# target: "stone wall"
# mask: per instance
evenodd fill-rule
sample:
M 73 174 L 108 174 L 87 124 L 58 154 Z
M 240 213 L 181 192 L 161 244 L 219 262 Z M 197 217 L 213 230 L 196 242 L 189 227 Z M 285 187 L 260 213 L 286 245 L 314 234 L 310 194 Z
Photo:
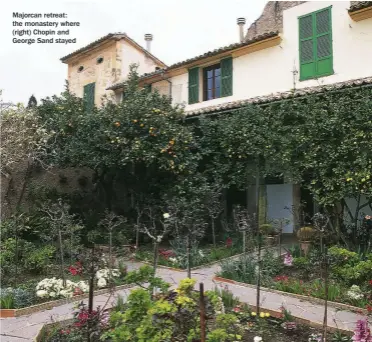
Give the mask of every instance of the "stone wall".
M 102 103 L 102 96 L 114 94 L 112 91 L 107 91 L 106 88 L 116 82 L 121 74 L 121 58 L 120 51 L 117 51 L 117 41 L 110 41 L 108 43 L 90 51 L 84 56 L 79 56 L 68 64 L 68 78 L 70 91 L 79 97 L 83 97 L 84 87 L 87 84 L 95 82 L 95 104 L 99 107 Z M 103 62 L 98 64 L 97 62 L 98 58 L 103 58 Z M 84 68 L 82 71 L 78 71 L 80 66 Z
M 93 190 L 92 175 L 92 171 L 85 168 L 73 168 L 45 170 L 34 166 L 28 169 L 26 161 L 13 166 L 12 174 L 9 177 L 1 176 L 1 186 L 0 190 L 1 198 L 1 218 L 3 219 L 8 217 L 16 211 L 17 205 L 26 210 L 33 204 L 30 198 L 30 191 L 37 191 L 43 187 L 55 190 L 59 193 L 64 194 L 70 194 L 77 191 L 84 192 L 90 192 Z
M 283 28 L 283 11 L 306 2 L 307 1 L 269 1 L 265 6 L 263 11 L 260 17 L 255 21 L 251 24 L 247 31 L 245 38 L 247 41 L 259 35 L 273 31 L 277 31 L 282 32 Z

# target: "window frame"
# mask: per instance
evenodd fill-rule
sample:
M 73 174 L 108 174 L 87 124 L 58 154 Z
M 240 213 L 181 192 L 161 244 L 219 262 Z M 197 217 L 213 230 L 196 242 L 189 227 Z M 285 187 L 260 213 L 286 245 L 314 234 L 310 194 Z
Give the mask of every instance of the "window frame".
M 333 39 L 332 16 L 332 5 L 329 6 L 315 11 L 314 11 L 298 17 L 298 22 L 297 27 L 299 46 L 298 45 L 299 57 L 299 69 L 300 76 L 299 80 L 304 81 L 317 78 L 329 76 L 334 74 L 333 61 Z M 313 47 L 313 59 L 315 66 L 314 75 L 305 77 L 301 76 L 301 42 L 312 39 Z M 329 20 L 329 31 L 325 33 L 317 34 L 316 29 L 317 28 L 316 21 L 316 14 L 326 10 L 328 10 Z M 319 37 L 327 35 L 328 33 L 330 37 L 330 54 L 328 57 L 324 57 L 318 58 L 318 53 L 317 40 Z M 310 16 L 311 14 L 312 20 L 312 25 L 313 33 L 311 38 L 307 38 L 301 39 L 300 30 L 300 21 L 302 18 Z M 321 74 L 317 74 L 317 63 L 321 60 L 325 59 L 330 57 L 331 63 L 331 70 L 327 72 Z
M 203 68 L 202 78 L 203 84 L 203 102 L 206 101 L 215 100 L 213 99 L 221 98 L 221 86 L 222 82 L 221 81 L 222 77 L 221 68 L 221 62 L 218 62 Z M 209 91 L 208 84 L 208 71 L 210 71 L 213 70 L 213 85 L 211 89 L 212 89 L 212 98 L 208 99 L 208 89 Z M 216 79 L 215 70 L 216 70 L 219 69 L 220 71 L 219 77 L 220 77 L 219 87 L 216 87 Z M 219 95 L 217 98 L 216 93 L 216 88 L 219 88 Z

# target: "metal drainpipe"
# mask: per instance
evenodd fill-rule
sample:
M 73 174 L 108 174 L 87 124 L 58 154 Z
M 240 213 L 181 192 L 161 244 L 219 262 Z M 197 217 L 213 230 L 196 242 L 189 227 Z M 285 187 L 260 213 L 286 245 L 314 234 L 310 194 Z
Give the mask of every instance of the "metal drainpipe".
M 169 80 L 169 78 L 165 78 L 165 73 L 164 71 L 160 74 L 162 75 L 162 79 L 168 82 L 169 84 L 169 96 L 172 100 L 172 81 Z

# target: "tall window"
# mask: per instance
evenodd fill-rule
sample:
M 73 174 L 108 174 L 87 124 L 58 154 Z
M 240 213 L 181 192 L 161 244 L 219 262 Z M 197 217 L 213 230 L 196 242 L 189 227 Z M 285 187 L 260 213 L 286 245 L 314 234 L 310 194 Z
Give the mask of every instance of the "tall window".
M 333 63 L 332 40 L 331 7 L 326 8 L 301 17 L 299 17 L 299 36 L 300 40 L 299 44 L 300 56 L 300 79 L 304 80 L 333 74 Z
M 221 97 L 221 66 L 220 64 L 216 64 L 206 68 L 203 71 L 204 96 L 203 94 L 204 101 L 213 99 Z
M 88 113 L 89 112 L 93 109 L 95 102 L 95 83 L 91 83 L 84 86 L 84 93 L 85 109 Z

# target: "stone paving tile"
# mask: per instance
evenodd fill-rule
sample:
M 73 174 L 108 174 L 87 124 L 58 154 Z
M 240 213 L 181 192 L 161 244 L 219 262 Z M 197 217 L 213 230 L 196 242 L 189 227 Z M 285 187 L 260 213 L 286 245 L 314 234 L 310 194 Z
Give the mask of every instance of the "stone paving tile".
M 18 337 L 4 336 L 0 336 L 0 342 L 7 342 L 32 341 L 42 326 L 47 323 L 68 319 L 73 317 L 74 307 L 76 303 L 70 303 L 30 315 L 13 318 L 0 320 L 0 329 L 2 334 L 14 335 Z M 265 291 L 261 291 L 261 298 L 260 302 L 263 309 L 279 310 L 280 306 L 284 305 L 291 311 L 293 315 L 319 323 L 322 323 L 324 309 L 322 305 L 312 303 L 294 298 L 281 295 Z M 357 320 L 362 317 L 358 314 L 346 311 L 329 308 L 328 323 L 329 326 L 352 330 Z M 192 271 L 192 277 L 203 283 L 206 290 L 210 290 L 221 284 L 225 287 L 225 284 L 212 281 L 213 276 L 220 269 L 218 265 L 211 265 L 207 268 Z M 232 284 L 228 284 L 228 288 L 242 301 L 252 305 L 256 305 L 256 289 Z M 95 307 L 105 305 L 109 308 L 115 305 L 116 299 L 119 295 L 126 299 L 131 289 L 121 289 L 111 296 L 108 294 L 102 294 L 95 297 Z M 159 268 L 156 273 L 175 288 L 180 280 L 184 279 L 187 275 L 186 271 L 180 272 L 162 268 Z M 129 270 L 135 269 L 143 265 L 138 262 L 126 262 Z M 83 300 L 86 304 L 88 299 Z

